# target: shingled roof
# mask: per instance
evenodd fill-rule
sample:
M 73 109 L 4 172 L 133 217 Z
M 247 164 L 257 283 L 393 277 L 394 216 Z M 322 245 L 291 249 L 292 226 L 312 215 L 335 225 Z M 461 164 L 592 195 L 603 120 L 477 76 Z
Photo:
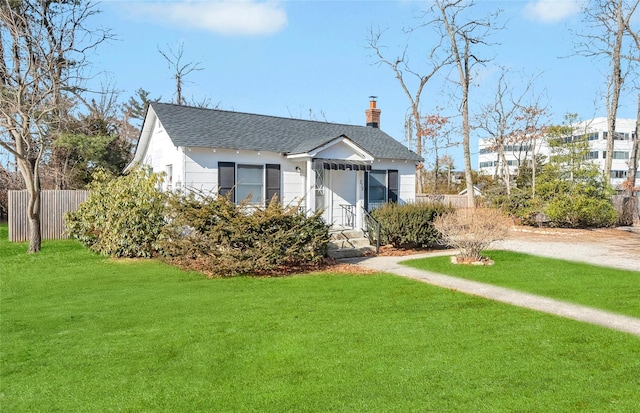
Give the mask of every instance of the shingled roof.
M 376 158 L 398 159 L 416 161 L 421 160 L 418 155 L 379 129 L 372 127 L 339 124 L 211 109 L 206 109 L 162 103 L 151 103 L 149 110 L 153 110 L 175 145 L 182 147 L 222 148 L 244 150 L 280 152 L 293 155 L 307 153 L 343 135 L 368 152 Z

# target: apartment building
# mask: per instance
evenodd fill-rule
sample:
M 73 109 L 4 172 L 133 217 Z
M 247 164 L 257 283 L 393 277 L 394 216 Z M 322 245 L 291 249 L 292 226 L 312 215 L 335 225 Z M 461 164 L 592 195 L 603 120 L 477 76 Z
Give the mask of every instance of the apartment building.
M 635 133 L 636 119 L 617 119 L 610 181 L 615 188 L 627 179 L 628 169 L 633 140 L 636 139 Z M 590 149 L 588 158 L 597 164 L 601 170 L 604 170 L 607 144 L 607 120 L 604 116 L 577 123 L 574 129 L 573 137 L 578 136 L 587 136 Z M 504 145 L 504 151 L 507 164 L 511 174 L 514 176 L 520 164 L 531 157 L 532 153 L 548 156 L 552 153 L 546 139 L 538 139 L 534 148 L 532 143 L 515 144 L 511 143 Z M 493 140 L 480 138 L 478 156 L 478 169 L 480 173 L 493 176 L 500 175 L 504 169 Z M 640 171 L 636 175 L 635 185 L 640 187 Z M 572 136 L 566 136 L 568 142 Z

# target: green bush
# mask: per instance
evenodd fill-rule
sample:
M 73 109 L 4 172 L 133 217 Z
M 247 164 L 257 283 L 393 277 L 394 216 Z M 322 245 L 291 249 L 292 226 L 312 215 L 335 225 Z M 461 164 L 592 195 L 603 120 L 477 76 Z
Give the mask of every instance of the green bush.
M 102 169 L 93 173 L 93 182 L 87 186 L 91 192 L 87 200 L 81 204 L 77 211 L 65 215 L 68 235 L 79 240 L 90 249 L 103 255 L 118 257 L 151 257 L 157 252 L 157 241 L 165 222 L 165 213 L 166 195 L 159 190 L 162 177 L 145 169 L 137 169 L 126 175 L 115 179 Z
M 281 273 L 295 267 L 315 265 L 324 259 L 329 238 L 327 225 L 323 222 L 320 213 L 308 217 L 295 206 L 284 207 L 274 200 L 265 208 L 253 208 L 245 204 L 236 205 L 226 197 L 190 193 L 186 195 L 173 195 L 169 202 L 168 224 L 164 229 L 160 245 L 163 255 L 169 262 L 191 269 L 218 276 L 229 276 L 243 274 Z
M 428 204 L 401 204 L 389 203 L 372 211 L 372 216 L 381 224 L 381 244 L 391 244 L 397 248 L 408 248 L 428 246 L 434 246 L 439 244 L 441 237 L 440 233 L 433 227 L 433 222 L 436 217 L 443 214 L 449 210 L 447 207 L 438 204 L 434 205 Z
M 549 225 L 552 226 L 570 228 L 608 227 L 613 226 L 617 218 L 617 214 L 609 200 L 590 197 L 586 195 L 575 195 L 567 194 L 565 195 L 558 195 L 549 202 L 546 207 L 544 212 L 549 218 Z

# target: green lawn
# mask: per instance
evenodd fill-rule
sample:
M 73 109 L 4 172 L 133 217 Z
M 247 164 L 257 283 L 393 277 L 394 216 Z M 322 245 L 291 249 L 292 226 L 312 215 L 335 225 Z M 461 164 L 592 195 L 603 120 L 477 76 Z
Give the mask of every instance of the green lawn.
M 405 261 L 401 264 L 416 268 L 478 281 L 590 306 L 633 316 L 640 317 L 640 272 L 621 270 L 571 262 L 506 251 L 486 251 L 484 255 L 489 256 L 496 263 L 492 266 L 451 265 L 450 257 L 436 257 Z
M 117 262 L 93 255 L 72 241 L 45 242 L 42 253 L 28 257 L 25 244 L 7 244 L 5 226 L 0 228 L 0 410 L 8 412 L 509 412 L 637 412 L 640 406 L 640 341 L 638 337 L 452 292 L 400 277 L 382 274 L 370 276 L 325 274 L 272 278 L 207 279 L 152 261 Z

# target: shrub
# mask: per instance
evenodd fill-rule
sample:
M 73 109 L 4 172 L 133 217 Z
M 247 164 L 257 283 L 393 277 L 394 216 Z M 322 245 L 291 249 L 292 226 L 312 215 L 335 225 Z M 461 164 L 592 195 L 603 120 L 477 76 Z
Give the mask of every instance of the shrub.
M 420 204 L 402 204 L 388 203 L 372 211 L 372 216 L 381 224 L 381 244 L 391 244 L 397 248 L 407 248 L 438 245 L 440 242 L 440 234 L 433 226 L 433 222 L 436 217 L 445 213 L 449 209 L 442 205 Z
M 609 200 L 590 197 L 586 195 L 577 195 L 565 194 L 563 195 L 558 195 L 549 202 L 545 209 L 545 213 L 549 218 L 549 225 L 568 228 L 609 227 L 614 225 L 617 218 L 617 214 L 613 206 Z
M 150 257 L 156 253 L 157 241 L 165 222 L 164 215 L 166 195 L 158 190 L 162 177 L 145 169 L 136 169 L 127 175 L 113 179 L 107 172 L 100 170 L 93 173 L 93 182 L 87 186 L 91 192 L 87 200 L 81 204 L 78 210 L 65 215 L 68 235 L 79 240 L 90 249 L 100 254 L 116 257 Z
M 327 225 L 323 222 L 320 212 L 308 217 L 295 206 L 283 206 L 274 200 L 264 209 L 252 208 L 245 204 L 236 205 L 226 197 L 190 193 L 186 195 L 173 195 L 169 202 L 168 225 L 165 227 L 160 245 L 164 256 L 169 262 L 188 268 L 219 276 L 230 276 L 240 274 L 260 274 L 281 272 L 287 268 L 315 265 L 324 259 L 329 238 Z
M 458 209 L 435 218 L 433 225 L 442 235 L 443 243 L 459 250 L 459 255 L 463 261 L 481 261 L 481 252 L 487 248 L 493 241 L 504 239 L 508 234 L 512 221 L 498 209 L 490 208 L 469 208 L 467 209 Z

